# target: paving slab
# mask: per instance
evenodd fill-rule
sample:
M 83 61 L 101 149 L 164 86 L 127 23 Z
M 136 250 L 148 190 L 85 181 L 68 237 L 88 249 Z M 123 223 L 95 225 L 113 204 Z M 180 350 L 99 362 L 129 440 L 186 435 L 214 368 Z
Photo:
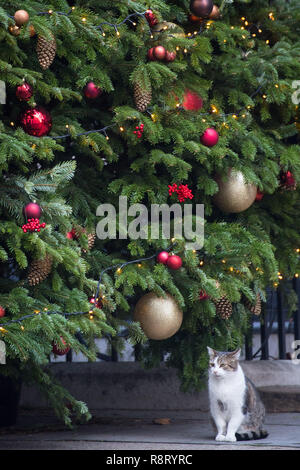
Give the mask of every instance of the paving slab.
M 300 449 L 300 413 L 268 414 L 266 420 L 266 427 L 269 432 L 269 436 L 262 440 L 231 443 L 221 443 L 214 441 L 214 435 L 207 413 L 178 411 L 133 411 L 124 410 L 120 412 L 106 410 L 105 413 L 95 414 L 91 423 L 77 426 L 74 430 L 68 430 L 53 417 L 46 414 L 35 415 L 28 411 L 23 413 L 20 417 L 18 425 L 13 428 L 0 429 L 0 449 L 60 450 L 64 449 L 85 450 L 142 450 L 146 449 L 175 450 L 266 450 L 293 450 Z M 153 424 L 154 418 L 170 418 L 170 424 L 162 425 Z

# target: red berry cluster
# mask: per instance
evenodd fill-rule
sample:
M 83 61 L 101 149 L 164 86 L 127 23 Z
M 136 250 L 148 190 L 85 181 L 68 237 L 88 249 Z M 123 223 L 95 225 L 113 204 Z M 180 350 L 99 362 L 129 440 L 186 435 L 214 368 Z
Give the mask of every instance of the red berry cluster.
M 194 195 L 193 197 L 192 191 L 188 188 L 188 185 L 184 185 L 182 184 L 178 187 L 176 183 L 173 183 L 173 185 L 168 185 L 169 189 L 169 195 L 171 196 L 174 192 L 177 193 L 179 202 L 183 202 L 187 199 L 193 199 Z
M 145 14 L 145 17 L 148 22 L 148 23 L 150 26 L 151 27 L 156 26 L 154 25 L 158 24 L 158 20 L 155 15 L 151 9 L 148 9 Z
M 141 138 L 144 131 L 144 124 L 140 124 L 140 126 L 136 126 L 136 130 L 132 133 L 136 134 L 136 135 L 139 139 Z
M 281 187 L 282 189 L 291 190 L 296 190 L 297 186 L 297 183 L 293 174 L 289 171 L 285 172 L 281 172 L 280 178 L 281 182 Z
M 41 225 L 38 218 L 30 218 L 32 219 L 28 219 L 27 223 L 22 226 L 23 231 L 24 233 L 29 232 L 40 232 L 41 228 L 45 228 L 47 224 L 43 223 Z
M 97 298 L 93 297 L 89 299 L 89 302 L 95 306 L 96 308 L 101 309 L 102 309 L 103 304 L 101 300 L 99 299 L 95 299 Z

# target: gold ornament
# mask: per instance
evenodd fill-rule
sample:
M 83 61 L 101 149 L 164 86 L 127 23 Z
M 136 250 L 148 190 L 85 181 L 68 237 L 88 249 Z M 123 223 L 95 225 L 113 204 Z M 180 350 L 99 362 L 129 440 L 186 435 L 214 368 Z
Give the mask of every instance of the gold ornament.
M 178 331 L 181 326 L 183 319 L 183 314 L 175 300 L 170 294 L 166 294 L 166 298 L 157 296 L 153 293 L 148 293 L 141 298 L 136 305 L 134 312 L 134 320 L 140 322 L 142 328 L 148 338 L 156 340 L 163 340 L 171 337 Z
M 10 27 L 9 25 L 9 31 L 11 35 L 16 36 L 20 35 L 20 31 L 21 32 L 19 27 L 15 25 L 11 25 Z
M 231 213 L 238 213 L 246 210 L 254 203 L 257 193 L 257 187 L 253 184 L 246 184 L 242 173 L 233 169 L 230 169 L 225 181 L 221 176 L 217 176 L 216 180 L 219 186 L 219 192 L 212 198 L 217 207 L 224 212 Z
M 157 33 L 154 35 L 155 39 L 159 37 L 158 33 L 166 35 L 166 39 L 173 39 L 175 38 L 180 39 L 185 38 L 185 33 L 183 29 L 176 24 L 175 23 L 167 22 L 162 22 L 157 24 L 152 28 L 152 32 Z
M 15 22 L 17 26 L 21 26 L 28 22 L 29 20 L 29 15 L 27 11 L 25 10 L 19 10 L 15 12 L 14 17 Z

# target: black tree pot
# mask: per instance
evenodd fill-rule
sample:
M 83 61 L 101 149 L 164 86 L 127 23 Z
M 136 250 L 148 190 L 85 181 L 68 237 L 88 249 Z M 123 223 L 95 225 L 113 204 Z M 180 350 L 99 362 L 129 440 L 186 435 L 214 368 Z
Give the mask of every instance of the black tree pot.
M 5 376 L 0 374 L 0 427 L 11 426 L 16 424 L 21 390 L 21 381 L 17 381 Z

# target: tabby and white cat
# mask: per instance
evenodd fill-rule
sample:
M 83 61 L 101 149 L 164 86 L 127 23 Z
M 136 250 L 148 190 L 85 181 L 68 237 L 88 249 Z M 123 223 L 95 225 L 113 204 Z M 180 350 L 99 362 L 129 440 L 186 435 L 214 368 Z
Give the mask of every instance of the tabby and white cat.
M 267 437 L 268 433 L 262 428 L 265 414 L 265 408 L 253 383 L 246 377 L 238 361 L 240 356 L 241 349 L 231 352 L 222 352 L 216 351 L 208 347 L 208 351 L 210 360 L 209 373 L 209 387 L 210 409 L 216 428 L 217 434 L 215 440 L 233 442 L 240 440 L 261 439 Z

